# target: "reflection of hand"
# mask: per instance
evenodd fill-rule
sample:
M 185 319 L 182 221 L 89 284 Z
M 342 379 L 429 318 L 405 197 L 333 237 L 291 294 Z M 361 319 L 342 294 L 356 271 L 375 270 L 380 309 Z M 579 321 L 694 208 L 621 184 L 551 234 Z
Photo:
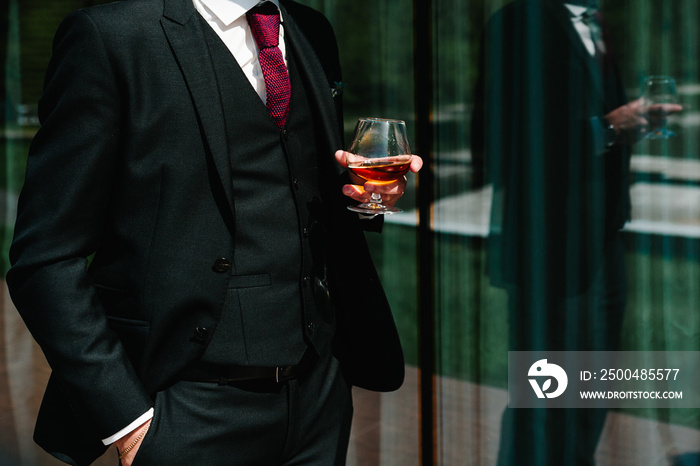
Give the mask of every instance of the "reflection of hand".
M 682 111 L 682 106 L 675 104 L 657 104 L 645 106 L 643 99 L 640 98 L 616 109 L 604 116 L 605 120 L 614 127 L 616 134 L 616 143 L 623 144 L 632 144 L 643 138 L 647 132 L 663 125 L 667 116 Z
M 151 423 L 151 420 L 149 420 L 125 436 L 117 440 L 115 443 L 120 456 L 120 464 L 123 466 L 131 466 L 132 463 L 146 434 Z M 125 453 L 126 453 L 122 458 L 121 455 Z
M 399 200 L 405 191 L 406 183 L 406 178 L 403 177 L 395 182 L 387 184 L 382 184 L 366 181 L 349 172 L 351 183 L 343 186 L 343 194 L 361 203 L 369 201 L 371 194 L 376 193 L 380 194 L 382 198 L 382 204 L 391 207 Z M 413 155 L 409 169 L 412 172 L 416 173 L 422 168 L 423 162 L 419 156 Z M 346 160 L 346 152 L 338 149 L 335 153 L 336 161 L 343 167 L 347 167 Z
M 682 106 L 676 104 L 662 103 L 660 104 L 654 104 L 643 107 L 645 113 L 649 122 L 649 128 L 652 130 L 664 126 L 666 123 L 666 117 L 672 114 L 682 112 Z

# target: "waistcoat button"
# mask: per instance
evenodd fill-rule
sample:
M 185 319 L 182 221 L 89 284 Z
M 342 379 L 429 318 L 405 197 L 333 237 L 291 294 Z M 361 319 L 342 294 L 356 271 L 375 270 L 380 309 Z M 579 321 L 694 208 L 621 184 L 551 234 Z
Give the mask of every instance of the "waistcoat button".
M 230 269 L 231 265 L 228 259 L 224 258 L 219 258 L 217 259 L 216 259 L 212 267 L 213 270 L 218 273 L 222 273 L 226 272 Z
M 194 341 L 199 343 L 203 343 L 207 340 L 209 333 L 208 329 L 204 327 L 196 327 L 194 330 L 193 335 L 193 339 Z

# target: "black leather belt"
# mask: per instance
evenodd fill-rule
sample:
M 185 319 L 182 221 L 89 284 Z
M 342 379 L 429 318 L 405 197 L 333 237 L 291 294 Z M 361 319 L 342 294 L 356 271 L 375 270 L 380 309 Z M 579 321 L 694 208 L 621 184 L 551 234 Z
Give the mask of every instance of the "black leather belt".
M 309 349 L 298 364 L 289 366 L 271 367 L 223 365 L 202 362 L 198 362 L 185 371 L 181 379 L 187 381 L 216 383 L 220 385 L 226 385 L 231 383 L 249 381 L 265 381 L 281 383 L 298 378 L 310 372 L 316 361 L 316 355 Z

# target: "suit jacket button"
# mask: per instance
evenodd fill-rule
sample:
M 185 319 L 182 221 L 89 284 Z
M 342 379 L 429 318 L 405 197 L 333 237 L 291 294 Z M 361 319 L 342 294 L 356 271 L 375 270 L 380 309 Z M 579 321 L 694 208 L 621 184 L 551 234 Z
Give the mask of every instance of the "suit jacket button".
M 228 259 L 224 258 L 219 258 L 217 259 L 216 259 L 212 267 L 213 270 L 218 273 L 224 273 L 228 271 L 231 267 L 230 261 Z
M 209 333 L 208 329 L 204 327 L 195 327 L 194 332 L 192 340 L 199 343 L 203 343 L 207 340 Z

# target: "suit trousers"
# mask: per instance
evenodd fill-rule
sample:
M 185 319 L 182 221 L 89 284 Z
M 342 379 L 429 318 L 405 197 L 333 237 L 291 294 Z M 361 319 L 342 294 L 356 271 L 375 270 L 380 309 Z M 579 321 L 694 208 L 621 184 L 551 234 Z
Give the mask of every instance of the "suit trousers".
M 154 418 L 133 463 L 134 466 L 171 465 L 244 466 L 345 465 L 353 410 L 350 387 L 340 371 L 338 361 L 329 354 L 320 359 L 311 372 L 299 378 L 279 384 L 272 381 L 250 381 L 220 385 L 209 382 L 180 381 L 156 395 Z

